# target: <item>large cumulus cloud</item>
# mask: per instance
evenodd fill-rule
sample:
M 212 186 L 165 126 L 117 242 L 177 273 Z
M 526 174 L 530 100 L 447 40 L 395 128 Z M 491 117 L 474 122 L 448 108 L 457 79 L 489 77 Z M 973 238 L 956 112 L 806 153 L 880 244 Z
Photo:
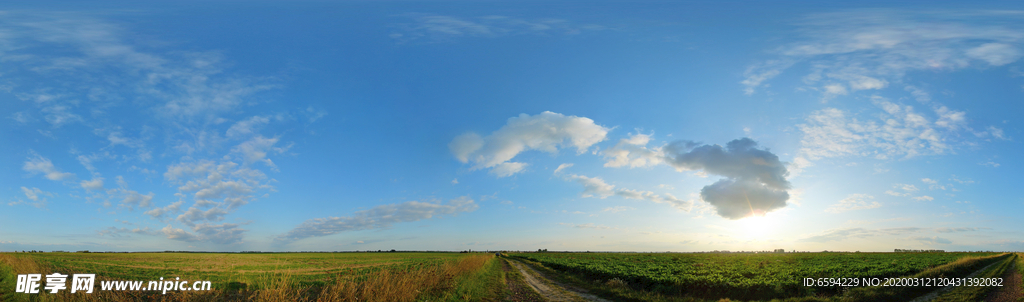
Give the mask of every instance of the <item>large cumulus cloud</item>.
M 690 141 L 678 141 L 671 143 L 663 148 L 665 162 L 680 170 L 702 170 L 707 173 L 726 177 L 700 190 L 702 199 L 715 207 L 718 215 L 730 219 L 738 219 L 754 215 L 763 215 L 768 212 L 784 207 L 789 197 L 790 184 L 786 178 L 788 172 L 785 166 L 776 155 L 767 150 L 758 149 L 756 142 L 748 138 L 740 138 L 727 143 L 725 147 L 718 145 L 703 145 Z

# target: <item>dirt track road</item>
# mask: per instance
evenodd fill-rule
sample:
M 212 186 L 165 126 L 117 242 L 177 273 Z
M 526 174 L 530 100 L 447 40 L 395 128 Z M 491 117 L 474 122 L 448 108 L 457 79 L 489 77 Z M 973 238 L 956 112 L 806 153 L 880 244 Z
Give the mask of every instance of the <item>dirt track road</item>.
M 576 291 L 567 289 L 563 286 L 548 279 L 544 275 L 525 264 L 514 260 L 509 260 L 510 263 L 519 270 L 521 274 L 529 285 L 548 301 L 585 301 L 608 302 L 610 301 L 580 291 Z
M 955 288 L 953 285 L 938 289 L 928 294 L 918 297 L 910 302 L 926 302 L 931 301 L 937 298 L 943 294 Z M 983 272 L 991 267 L 998 265 L 1001 262 L 997 261 L 982 268 L 975 271 L 969 275 L 964 278 L 972 278 Z

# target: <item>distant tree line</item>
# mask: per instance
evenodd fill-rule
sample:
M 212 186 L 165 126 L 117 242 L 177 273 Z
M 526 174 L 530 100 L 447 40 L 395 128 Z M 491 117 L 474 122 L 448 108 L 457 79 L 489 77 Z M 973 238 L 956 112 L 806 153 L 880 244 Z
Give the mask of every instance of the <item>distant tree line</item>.
M 894 252 L 899 253 L 925 253 L 932 252 L 943 253 L 946 251 L 942 250 L 924 250 L 904 249 L 894 249 Z

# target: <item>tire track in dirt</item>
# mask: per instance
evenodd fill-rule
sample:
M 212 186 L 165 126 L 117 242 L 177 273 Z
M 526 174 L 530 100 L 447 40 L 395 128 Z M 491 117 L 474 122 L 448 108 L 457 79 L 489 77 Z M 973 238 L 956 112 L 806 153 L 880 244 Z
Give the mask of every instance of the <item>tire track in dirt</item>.
M 541 302 L 545 301 L 543 297 L 524 281 L 520 274 L 513 274 L 513 269 L 510 260 L 502 259 L 502 269 L 506 274 L 505 283 L 510 293 L 506 296 L 505 301 L 516 302 Z
M 912 300 L 911 302 L 924 302 L 931 301 L 935 299 L 949 291 L 955 288 L 957 286 L 951 285 L 936 290 Z M 996 261 L 980 269 L 973 272 L 964 278 L 972 278 L 983 272 L 991 267 L 995 266 L 1001 263 L 1001 261 Z
M 509 260 L 509 263 L 516 267 L 529 285 L 548 301 L 583 301 L 606 302 L 610 301 L 579 291 L 570 290 L 563 286 L 546 278 L 542 273 L 538 272 L 529 266 L 518 261 L 513 260 Z
M 1017 268 L 1017 262 L 1015 261 L 1013 267 L 1012 265 L 1002 277 L 1004 280 L 1003 286 L 989 293 L 985 300 L 987 302 L 1013 302 L 1020 301 L 1020 299 L 1024 298 L 1024 293 L 1022 293 L 1022 283 L 1024 283 L 1021 272 Z

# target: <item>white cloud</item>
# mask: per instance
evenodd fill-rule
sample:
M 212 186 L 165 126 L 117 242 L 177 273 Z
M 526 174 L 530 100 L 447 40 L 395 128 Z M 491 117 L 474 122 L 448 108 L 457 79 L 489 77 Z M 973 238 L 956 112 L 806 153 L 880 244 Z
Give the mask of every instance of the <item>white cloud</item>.
M 753 65 L 747 68 L 744 74 L 745 79 L 740 83 L 746 87 L 744 90 L 745 94 L 752 95 L 757 88 L 768 85 L 763 83 L 779 74 L 784 70 L 793 65 L 794 61 L 792 60 L 770 60 L 763 63 Z
M 225 136 L 234 138 L 251 136 L 257 133 L 259 127 L 270 122 L 270 117 L 266 116 L 254 116 L 235 123 L 226 131 Z
M 989 161 L 987 162 L 979 163 L 979 165 L 992 167 L 995 168 L 999 167 L 1000 165 L 1000 164 L 993 161 Z
M 825 97 L 836 95 L 837 88 L 828 89 L 838 81 L 847 82 L 852 90 L 880 89 L 886 87 L 889 82 L 902 83 L 907 74 L 914 71 L 954 70 L 977 66 L 1001 66 L 1018 61 L 1021 57 L 1020 48 L 1024 38 L 1019 29 L 999 22 L 1010 15 L 982 11 L 964 12 L 875 10 L 850 12 L 814 14 L 804 20 L 799 31 L 805 37 L 799 41 L 778 49 L 779 58 L 752 65 L 745 75 L 747 79 L 743 81 L 746 93 L 750 94 L 754 87 L 764 85 L 767 80 L 779 74 L 795 62 L 811 62 L 811 72 L 803 80 L 810 85 L 822 85 Z M 791 62 L 775 68 L 761 67 L 774 62 Z M 984 19 L 988 22 L 964 22 L 964 19 Z M 919 101 L 927 102 L 927 96 L 915 93 Z M 767 72 L 750 72 L 766 68 Z
M 557 174 L 561 171 L 568 168 L 572 167 L 575 164 L 569 163 L 562 163 L 564 164 L 560 164 L 554 171 L 553 174 Z
M 689 212 L 693 206 L 693 201 L 689 200 L 683 200 L 675 197 L 670 194 L 659 195 L 649 191 L 626 189 L 616 189 L 614 185 L 607 184 L 604 180 L 598 177 L 589 177 L 581 175 L 571 174 L 566 177 L 567 180 L 572 180 L 584 186 L 584 190 L 580 195 L 585 198 L 595 197 L 603 199 L 614 195 L 629 199 L 647 200 L 652 202 L 668 204 L 683 211 Z
M 909 184 L 896 184 L 895 186 L 900 188 L 905 191 L 910 192 L 918 191 L 918 189 L 916 186 Z
M 911 194 L 912 193 L 904 192 L 900 192 L 889 190 L 888 190 L 884 192 L 886 193 L 884 194 L 895 196 L 902 196 L 900 197 L 910 196 Z
M 602 154 L 606 159 L 605 167 L 619 167 L 628 166 L 632 168 L 653 166 L 663 163 L 664 159 L 664 155 L 660 147 L 649 149 L 646 146 L 652 138 L 651 135 L 643 134 L 634 134 L 627 138 L 621 140 L 614 146 L 603 151 Z
M 937 181 L 929 178 L 922 178 L 921 181 L 928 184 L 937 184 Z
M 492 15 L 472 18 L 437 15 L 415 14 L 407 14 L 414 22 L 393 25 L 394 31 L 388 36 L 400 42 L 405 42 L 425 38 L 441 41 L 459 37 L 496 37 L 514 35 L 572 35 L 609 29 L 604 26 L 593 24 L 577 24 L 566 20 L 546 18 L 542 19 L 526 19 L 504 16 Z
M 95 191 L 103 190 L 104 182 L 103 183 L 104 178 L 100 177 L 93 177 L 93 179 L 88 181 L 82 181 L 80 182 L 80 186 L 85 189 Z
M 875 104 L 885 113 L 879 113 L 877 120 L 861 120 L 850 117 L 843 110 L 828 108 L 813 112 L 807 119 L 807 123 L 798 126 L 802 132 L 801 148 L 795 163 L 801 163 L 797 168 L 809 166 L 811 161 L 826 158 L 853 156 L 870 156 L 878 159 L 911 158 L 916 156 L 942 154 L 950 152 L 960 136 L 958 130 L 963 128 L 963 112 L 949 110 L 945 107 L 939 107 L 936 111 L 938 118 L 935 122 L 913 110 L 912 106 L 902 106 L 876 98 Z
M 160 231 L 169 239 L 190 242 L 199 241 L 199 237 L 179 228 L 174 228 L 169 224 Z
M 928 92 L 915 86 L 907 85 L 909 86 L 905 86 L 905 90 L 911 93 L 912 96 L 918 101 L 922 103 L 928 103 L 932 100 Z
M 831 213 L 841 213 L 856 210 L 873 209 L 883 206 L 876 201 L 873 201 L 874 197 L 866 194 L 852 194 L 846 198 L 841 200 L 837 203 L 832 205 L 824 211 Z
M 48 179 L 58 181 L 75 177 L 73 173 L 59 171 L 52 163 L 49 159 L 43 157 L 33 152 L 23 166 L 23 170 L 32 174 L 41 174 Z
M 49 192 L 43 191 L 38 188 L 32 188 L 20 187 L 23 193 L 31 202 L 26 202 L 22 200 L 17 201 L 8 203 L 9 206 L 15 206 L 13 205 L 23 204 L 30 205 L 37 208 L 45 208 L 47 204 L 47 199 L 44 197 L 52 197 L 56 194 Z
M 994 137 L 998 139 L 1004 140 L 1008 140 L 1009 139 L 1004 136 L 1004 133 L 1002 129 L 992 126 L 990 126 L 986 129 L 988 129 L 988 133 L 989 133 Z
M 457 179 L 458 178 L 455 178 L 450 182 L 454 185 L 454 184 L 458 184 L 459 183 Z
M 600 225 L 596 225 L 593 223 L 578 224 L 566 223 L 559 223 L 559 225 L 562 225 L 574 228 L 593 229 L 600 229 L 604 230 L 611 229 L 617 229 L 611 227 Z
M 66 124 L 83 121 L 82 117 L 71 112 L 71 108 L 66 105 L 54 105 L 45 107 L 41 110 L 45 115 L 45 120 L 54 127 L 60 127 Z
M 467 133 L 454 138 L 449 147 L 455 158 L 464 163 L 473 162 L 472 170 L 487 168 L 493 168 L 492 173 L 504 177 L 520 172 L 526 167 L 527 163 L 509 162 L 521 152 L 532 150 L 538 150 L 556 154 L 560 145 L 562 148 L 575 147 L 579 155 L 584 152 L 592 145 L 604 140 L 609 129 L 596 124 L 589 118 L 564 115 L 547 111 L 534 116 L 524 114 L 509 119 L 506 125 L 486 137 L 473 133 Z
M 474 201 L 466 196 L 450 200 L 447 204 L 413 201 L 397 204 L 380 205 L 368 210 L 358 211 L 349 217 L 331 217 L 310 219 L 285 234 L 276 237 L 275 241 L 285 243 L 311 237 L 326 236 L 342 232 L 370 229 L 386 228 L 396 223 L 410 222 L 433 218 L 434 216 L 456 215 L 460 213 L 475 211 L 478 207 Z
M 935 236 L 931 237 L 912 237 L 908 239 L 919 241 L 926 244 L 951 244 L 953 243 L 949 240 L 944 238 L 936 237 L 938 236 Z
M 122 234 L 131 234 L 154 235 L 159 233 L 150 229 L 149 227 L 143 228 L 138 228 L 130 229 L 123 227 L 119 228 L 115 227 L 109 227 L 106 229 L 98 231 L 98 235 L 103 236 L 122 237 Z
M 493 174 L 499 177 L 505 177 L 513 175 L 520 172 L 529 164 L 517 162 L 504 162 L 493 166 L 489 173 Z
M 831 241 L 841 241 L 853 238 L 864 238 L 878 236 L 895 236 L 919 232 L 926 229 L 913 227 L 902 227 L 900 228 L 874 229 L 855 228 L 833 229 L 822 232 L 823 234 L 807 237 L 797 240 L 799 242 L 816 242 L 823 243 Z
M 939 228 L 935 229 L 936 232 L 943 233 L 948 233 L 967 232 L 971 232 L 989 229 L 991 228 L 979 227 L 962 227 L 960 228 Z
M 276 165 L 267 156 L 268 152 L 271 152 L 279 154 L 286 152 L 291 146 L 291 145 L 283 147 L 273 147 L 280 139 L 276 137 L 268 138 L 258 135 L 236 146 L 232 150 L 232 152 L 239 154 L 247 165 L 256 162 L 261 162 L 272 168 L 276 168 Z
M 824 91 L 824 99 L 830 99 L 836 96 L 843 95 L 847 95 L 848 91 L 844 85 L 838 84 L 828 84 L 823 87 Z
M 167 181 L 178 186 L 176 195 L 180 200 L 168 206 L 147 211 L 146 214 L 162 220 L 164 216 L 179 213 L 175 220 L 191 228 L 191 232 L 169 226 L 162 231 L 170 239 L 186 241 L 207 241 L 220 244 L 233 244 L 241 242 L 243 236 L 246 231 L 237 224 L 224 223 L 220 224 L 211 224 L 224 220 L 224 217 L 256 198 L 260 191 L 273 191 L 264 173 L 248 166 L 225 160 L 218 163 L 210 160 L 184 160 L 169 166 L 163 176 Z M 192 197 L 193 204 L 183 211 L 181 210 L 187 197 Z
M 1002 43 L 986 43 L 979 46 L 967 50 L 966 55 L 973 58 L 985 61 L 993 66 L 999 66 L 1008 64 L 1016 61 L 1021 57 L 1021 53 L 1016 47 Z
M 304 112 L 304 114 L 307 118 L 307 122 L 311 124 L 322 118 L 327 115 L 326 111 L 322 109 L 315 109 L 311 106 L 308 106 Z
M 157 113 L 168 117 L 189 119 L 202 118 L 235 109 L 243 103 L 243 99 L 257 92 L 275 87 L 263 79 L 250 79 L 232 76 L 223 70 L 220 55 L 214 52 L 168 52 L 161 54 L 141 50 L 152 46 L 137 47 L 121 37 L 132 35 L 116 25 L 95 19 L 67 14 L 32 14 L 10 13 L 1 21 L 4 28 L 5 57 L 18 57 L 22 60 L 8 60 L 5 74 L 20 74 L 24 80 L 15 87 L 31 89 L 31 93 L 19 93 L 33 100 L 41 107 L 47 121 L 57 127 L 84 119 L 71 111 L 79 98 L 111 104 L 113 100 L 126 98 L 109 91 L 134 91 L 136 97 L 159 102 Z M 37 88 L 45 81 L 38 81 L 39 77 L 76 83 L 71 85 Z M 39 49 L 62 49 L 59 54 Z
M 149 194 L 143 195 L 136 191 L 129 189 L 126 182 L 122 176 L 118 176 L 116 178 L 119 188 L 108 191 L 108 194 L 113 195 L 118 195 L 121 199 L 120 203 L 122 207 L 126 207 L 133 211 L 136 207 L 147 208 L 152 206 L 152 200 L 155 196 L 155 194 L 151 192 Z
M 940 106 L 935 110 L 939 118 L 935 123 L 935 125 L 952 130 L 956 130 L 965 125 L 965 112 L 959 111 L 951 110 L 944 106 Z
M 180 212 L 180 208 L 184 203 L 183 199 L 173 203 L 165 207 L 161 208 L 155 208 L 148 211 L 144 212 L 144 214 L 149 215 L 159 220 L 163 220 L 165 215 L 174 214 Z
M 631 207 L 622 206 L 618 206 L 616 207 L 608 207 L 602 210 L 603 212 L 607 212 L 616 213 L 635 209 Z
M 919 197 L 914 197 L 911 199 L 918 201 L 930 201 L 934 200 L 934 198 L 929 196 L 917 196 Z
M 596 177 L 590 177 L 573 174 L 568 176 L 568 178 L 577 182 L 584 186 L 584 190 L 580 195 L 585 198 L 589 197 L 606 198 L 615 194 L 614 186 L 606 183 L 603 179 Z

